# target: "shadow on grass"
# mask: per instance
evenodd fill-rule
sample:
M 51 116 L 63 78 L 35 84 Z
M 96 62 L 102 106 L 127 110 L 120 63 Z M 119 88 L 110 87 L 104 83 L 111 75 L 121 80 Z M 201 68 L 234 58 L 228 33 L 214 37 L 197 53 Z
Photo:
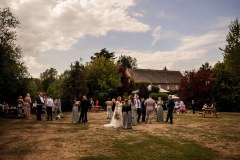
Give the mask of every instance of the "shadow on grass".
M 211 149 L 202 146 L 193 142 L 185 142 L 183 143 L 177 142 L 167 138 L 148 135 L 149 134 L 144 134 L 145 138 L 141 142 L 137 142 L 138 137 L 127 137 L 121 140 L 115 142 L 113 150 L 117 151 L 115 156 L 94 156 L 96 157 L 91 156 L 82 158 L 80 159 L 89 160 L 97 160 L 101 159 L 108 160 L 115 159 L 119 160 L 124 159 L 139 160 L 143 159 L 156 160 L 162 159 L 167 160 L 193 160 L 191 159 L 198 160 L 211 160 L 216 159 L 217 152 Z

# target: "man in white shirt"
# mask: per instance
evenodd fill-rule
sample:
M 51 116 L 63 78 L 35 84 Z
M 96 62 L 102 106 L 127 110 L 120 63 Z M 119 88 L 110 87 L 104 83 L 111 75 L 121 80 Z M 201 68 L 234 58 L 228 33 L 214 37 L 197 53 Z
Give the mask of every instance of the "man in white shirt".
M 49 95 L 47 99 L 47 105 L 46 103 L 47 107 L 47 121 L 49 121 L 49 115 L 51 119 L 51 122 L 53 120 L 52 117 L 52 109 L 54 102 L 53 104 L 53 100 L 50 95 Z
M 136 96 L 134 100 L 134 104 L 136 109 L 137 109 L 138 119 L 137 117 L 137 122 L 140 123 L 140 120 L 139 122 L 141 115 L 141 103 L 139 97 L 140 96 Z

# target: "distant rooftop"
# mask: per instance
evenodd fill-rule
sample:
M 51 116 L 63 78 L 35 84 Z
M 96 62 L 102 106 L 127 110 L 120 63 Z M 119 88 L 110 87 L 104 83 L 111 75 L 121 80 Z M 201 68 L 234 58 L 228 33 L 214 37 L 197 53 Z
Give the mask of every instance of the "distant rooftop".
M 128 69 L 129 73 L 130 73 L 130 77 L 136 82 L 146 82 L 154 84 L 179 84 L 183 76 L 180 71 L 176 71 L 162 70 L 142 69 Z

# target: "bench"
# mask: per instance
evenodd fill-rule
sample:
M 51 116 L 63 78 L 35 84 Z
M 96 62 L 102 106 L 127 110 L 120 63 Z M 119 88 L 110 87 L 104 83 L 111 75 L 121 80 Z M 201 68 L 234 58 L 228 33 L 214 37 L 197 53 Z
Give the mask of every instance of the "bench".
M 94 112 L 103 111 L 104 110 L 102 106 L 95 106 L 91 108 L 91 111 Z
M 200 116 L 201 114 L 203 118 L 204 117 L 207 115 L 214 115 L 212 116 L 218 118 L 219 113 L 215 112 L 215 110 L 209 108 L 207 109 L 203 109 L 203 112 L 199 112 Z

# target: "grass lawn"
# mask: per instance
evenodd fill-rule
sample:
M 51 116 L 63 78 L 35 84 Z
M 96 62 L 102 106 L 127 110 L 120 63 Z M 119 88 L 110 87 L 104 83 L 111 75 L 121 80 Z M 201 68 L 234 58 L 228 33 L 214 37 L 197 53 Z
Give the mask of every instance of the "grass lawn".
M 187 160 L 217 160 L 221 159 L 226 160 L 230 159 L 234 160 L 240 159 L 240 113 L 220 113 L 219 118 L 215 118 L 210 116 L 205 117 L 201 117 L 198 113 L 193 115 L 190 111 L 185 114 L 174 114 L 174 125 L 157 123 L 149 124 L 141 123 L 129 130 L 111 128 L 107 128 L 103 126 L 111 121 L 106 118 L 106 112 L 102 111 L 97 113 L 92 112 L 88 113 L 89 118 L 89 123 L 85 124 L 71 124 L 71 112 L 65 113 L 65 117 L 59 120 L 49 121 L 35 121 L 35 115 L 32 115 L 32 120 L 17 119 L 9 118 L 0 118 L 0 160 L 8 160 L 15 159 L 20 160 L 65 159 L 76 160 L 80 159 L 87 160 L 110 160 L 114 159 L 125 160 Z

